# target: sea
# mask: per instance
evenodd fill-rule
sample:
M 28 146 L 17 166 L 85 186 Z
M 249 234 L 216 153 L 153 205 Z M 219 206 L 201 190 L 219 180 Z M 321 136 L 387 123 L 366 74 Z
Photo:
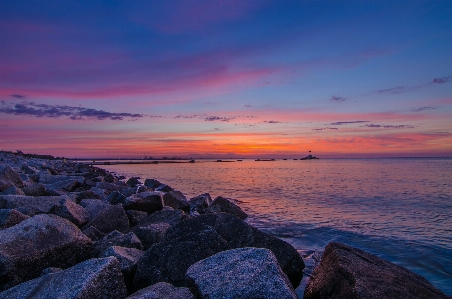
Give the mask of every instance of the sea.
M 213 199 L 218 196 L 232 198 L 249 216 L 247 222 L 268 234 L 282 239 L 293 245 L 303 257 L 306 265 L 302 282 L 296 290 L 297 295 L 302 299 L 305 286 L 314 268 L 319 262 L 325 247 L 329 242 L 340 242 L 369 252 L 421 275 L 446 294 L 452 297 L 452 158 L 385 158 L 381 159 L 339 159 L 258 161 L 252 160 L 225 160 L 221 162 L 214 160 L 198 160 L 194 163 L 178 163 L 103 165 L 104 169 L 127 177 L 154 178 L 185 194 L 187 199 L 203 193 L 209 193 Z

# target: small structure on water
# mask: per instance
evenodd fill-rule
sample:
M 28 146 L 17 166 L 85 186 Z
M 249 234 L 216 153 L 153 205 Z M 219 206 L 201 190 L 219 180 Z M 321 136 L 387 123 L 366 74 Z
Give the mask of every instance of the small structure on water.
M 307 160 L 320 159 L 316 157 L 311 154 L 309 154 L 309 155 L 305 157 L 300 159 L 301 160 Z M 308 152 L 311 153 L 311 151 Z

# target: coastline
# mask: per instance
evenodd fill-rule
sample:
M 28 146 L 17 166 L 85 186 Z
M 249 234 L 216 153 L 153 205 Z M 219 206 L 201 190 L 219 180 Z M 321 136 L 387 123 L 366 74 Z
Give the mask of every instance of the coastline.
M 38 227 L 40 222 L 53 221 L 68 226 L 76 238 L 69 238 L 73 244 L 74 239 L 83 240 L 73 247 L 83 249 L 81 255 L 69 265 L 57 260 L 44 265 L 41 257 L 36 257 L 34 263 L 49 273 L 41 277 L 53 277 L 89 261 L 93 264 L 93 251 L 97 251 L 94 259 L 109 259 L 101 261 L 113 266 L 126 255 L 112 247 L 132 248 L 138 258 L 126 269 L 121 269 L 114 274 L 119 289 L 111 291 L 104 284 L 98 287 L 99 291 L 116 292 L 119 298 L 124 295 L 131 295 L 138 290 L 144 290 L 165 279 L 174 292 L 191 292 L 191 296 L 200 297 L 206 292 L 215 292 L 220 289 L 205 291 L 203 276 L 195 271 L 202 271 L 202 265 L 197 263 L 216 256 L 223 252 L 242 249 L 232 254 L 248 256 L 243 248 L 266 248 L 271 253 L 261 251 L 254 253 L 275 267 L 271 277 L 281 282 L 278 290 L 288 298 L 292 296 L 303 275 L 304 262 L 291 244 L 265 234 L 242 221 L 245 216 L 239 207 L 227 198 L 211 198 L 207 193 L 188 199 L 180 192 L 151 178 L 143 182 L 134 177 L 127 181 L 99 168 L 63 160 L 44 160 L 1 153 L 3 187 L 1 191 L 9 193 L 0 195 L 0 208 L 9 212 L 3 212 L 11 227 L 0 229 L 0 234 L 8 231 L 9 235 L 16 233 L 23 223 L 35 220 L 34 225 Z M 188 278 L 185 273 L 176 273 L 164 265 L 155 265 L 149 260 L 149 255 L 158 255 L 167 261 L 179 257 L 164 255 L 168 248 L 182 245 L 180 255 L 187 250 L 193 254 L 193 248 L 185 247 L 197 240 L 195 248 L 202 248 L 196 261 L 187 257 L 183 268 L 190 274 Z M 350 274 L 362 276 L 359 256 L 374 259 L 366 253 L 338 244 L 331 244 L 323 260 L 337 256 L 355 260 L 356 266 L 348 269 Z M 17 276 L 25 269 L 15 269 L 12 263 L 7 265 L 8 272 L 3 274 L 2 295 L 19 290 L 27 280 L 37 281 L 39 277 L 25 276 L 14 280 L 7 277 Z M 378 259 L 375 263 L 382 264 L 392 271 L 400 270 L 401 276 L 407 276 L 418 285 L 425 286 L 422 290 L 416 289 L 420 295 L 423 290 L 440 298 L 448 298 L 414 273 L 397 268 Z M 307 288 L 312 291 L 305 293 L 305 298 L 313 298 L 326 290 L 328 286 L 316 284 L 314 278 Z M 328 277 L 328 273 L 335 273 L 331 265 L 316 268 L 315 277 Z M 149 267 L 155 267 L 155 273 L 172 273 L 157 278 L 149 273 Z M 223 278 L 234 282 L 234 274 Z M 98 249 L 102 243 L 107 243 L 110 247 Z M 388 290 L 388 280 L 380 289 Z M 64 270 L 46 270 L 60 266 Z M 353 252 L 352 256 L 344 256 L 344 252 Z M 121 240 L 107 242 L 108 238 Z M 45 219 L 44 215 L 51 215 L 51 219 Z M 8 242 L 3 248 L 0 244 L 0 255 Z M 103 256 L 109 249 L 111 255 Z M 272 290 L 267 290 L 267 294 L 274 294 Z M 211 266 L 216 261 L 208 260 Z M 278 258 L 277 253 L 282 250 L 282 254 Z M 411 286 L 409 280 L 404 287 Z M 199 268 L 191 268 L 195 263 Z M 286 261 L 285 256 L 292 256 Z

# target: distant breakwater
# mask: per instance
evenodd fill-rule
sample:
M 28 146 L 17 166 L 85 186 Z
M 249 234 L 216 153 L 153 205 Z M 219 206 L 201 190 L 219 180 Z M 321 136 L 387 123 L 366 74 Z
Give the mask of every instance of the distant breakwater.
M 247 216 L 234 199 L 221 196 L 213 199 L 206 193 L 187 199 L 183 193 L 153 178 L 144 179 L 133 177 L 127 180 L 97 167 L 61 159 L 45 159 L 0 151 L 0 298 L 107 298 L 297 298 L 294 290 L 299 284 L 303 275 L 304 261 L 291 244 L 262 232 L 243 221 Z M 363 251 L 338 243 L 329 243 L 306 288 L 304 298 L 449 298 L 423 278 L 405 269 Z

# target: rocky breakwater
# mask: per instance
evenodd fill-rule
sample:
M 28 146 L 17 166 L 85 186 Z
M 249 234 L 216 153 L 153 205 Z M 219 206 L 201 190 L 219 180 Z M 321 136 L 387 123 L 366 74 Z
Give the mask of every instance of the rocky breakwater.
M 188 200 L 184 194 L 154 179 L 131 178 L 127 181 L 104 170 L 86 165 L 60 160 L 44 160 L 0 151 L 0 299 L 13 298 L 114 298 L 149 298 L 297 298 L 294 290 L 300 283 L 304 267 L 303 259 L 291 245 L 284 241 L 268 235 L 246 223 L 247 214 L 231 199 L 223 197 L 213 198 L 206 192 Z M 423 278 L 409 271 L 363 251 L 339 243 L 331 243 L 326 248 L 319 265 L 314 271 L 303 298 L 449 298 Z

